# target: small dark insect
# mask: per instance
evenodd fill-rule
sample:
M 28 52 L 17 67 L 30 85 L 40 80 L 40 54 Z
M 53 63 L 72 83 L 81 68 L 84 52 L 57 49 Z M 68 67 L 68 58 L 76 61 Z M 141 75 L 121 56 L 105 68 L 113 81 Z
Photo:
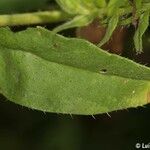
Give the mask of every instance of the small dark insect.
M 101 68 L 100 73 L 107 73 L 107 69 L 102 69 Z
M 59 45 L 56 43 L 55 43 L 52 45 L 56 48 L 58 48 Z

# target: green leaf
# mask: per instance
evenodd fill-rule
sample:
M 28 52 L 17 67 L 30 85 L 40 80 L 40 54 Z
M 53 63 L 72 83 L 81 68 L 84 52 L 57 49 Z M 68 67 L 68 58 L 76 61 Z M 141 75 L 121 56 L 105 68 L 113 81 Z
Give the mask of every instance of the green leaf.
M 108 16 L 113 16 L 117 11 L 119 7 L 122 7 L 128 4 L 128 0 L 109 0 L 108 7 L 107 5 L 108 9 Z
M 85 9 L 87 8 L 82 5 L 81 4 L 81 0 L 56 0 L 56 2 L 60 5 L 62 9 L 70 14 L 85 14 L 89 13 L 89 10 Z
M 85 26 L 89 24 L 93 21 L 93 16 L 85 15 L 79 15 L 81 16 L 77 16 L 72 19 L 72 20 L 65 23 L 55 28 L 53 31 L 56 33 L 66 29 L 77 27 L 80 27 Z
M 135 33 L 134 38 L 134 42 L 135 48 L 137 53 L 141 53 L 143 49 L 142 42 L 142 37 L 149 25 L 149 19 L 150 15 L 148 10 L 147 12 L 144 12 L 140 17 L 138 27 Z
M 77 1 L 73 0 L 56 0 L 59 5 L 60 5 L 63 10 L 70 14 L 76 15 L 78 16 L 75 16 L 72 20 L 65 23 L 55 28 L 54 31 L 55 33 L 67 29 L 76 27 L 80 27 L 85 26 L 91 23 L 95 18 L 96 17 L 98 16 L 97 11 L 98 10 L 97 7 L 99 7 L 100 3 L 97 3 L 97 1 L 89 0 L 75 0 Z M 104 5 L 104 2 L 102 2 L 101 5 Z
M 117 26 L 119 20 L 119 16 L 117 14 L 113 16 L 112 16 L 109 21 L 106 33 L 104 36 L 104 37 L 100 42 L 98 45 L 100 47 L 106 43 L 107 42 L 108 42 L 112 35 L 114 31 Z
M 93 9 L 105 7 L 106 5 L 106 1 L 104 0 L 80 0 L 81 5 L 82 5 L 86 8 L 91 11 L 93 11 Z
M 27 30 L 15 33 L 11 32 L 9 29 L 1 28 L 0 31 L 0 93 L 7 97 L 11 101 L 27 107 L 44 111 L 59 113 L 78 114 L 90 115 L 95 114 L 109 112 L 114 110 L 123 109 L 130 107 L 136 107 L 148 103 L 150 91 L 150 69 L 125 58 L 115 55 L 107 53 L 94 45 L 82 39 L 66 38 L 49 31 L 42 28 L 30 28 Z
M 81 15 L 85 15 L 90 14 L 98 10 L 99 8 L 107 6 L 106 5 L 106 1 L 104 0 L 56 0 L 56 1 L 60 6 L 63 10 L 70 14 Z

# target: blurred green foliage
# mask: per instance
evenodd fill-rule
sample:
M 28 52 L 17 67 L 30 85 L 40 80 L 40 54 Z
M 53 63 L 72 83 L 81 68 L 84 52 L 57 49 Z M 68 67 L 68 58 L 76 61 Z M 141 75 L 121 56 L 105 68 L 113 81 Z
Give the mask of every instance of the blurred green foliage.
M 0 14 L 13 13 L 20 12 L 24 12 L 36 10 L 40 10 L 45 8 L 50 0 L 49 1 L 47 0 L 0 0 Z

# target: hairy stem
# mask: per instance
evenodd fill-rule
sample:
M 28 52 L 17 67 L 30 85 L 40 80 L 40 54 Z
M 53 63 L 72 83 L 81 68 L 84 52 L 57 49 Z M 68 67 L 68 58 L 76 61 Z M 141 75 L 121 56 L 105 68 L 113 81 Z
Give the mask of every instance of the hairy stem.
M 27 13 L 17 14 L 1 15 L 0 16 L 0 26 L 10 26 L 21 25 L 25 25 L 38 24 L 51 23 L 55 22 L 64 21 L 70 17 L 71 16 L 62 11 L 56 10 L 52 11 L 48 11 L 38 12 Z

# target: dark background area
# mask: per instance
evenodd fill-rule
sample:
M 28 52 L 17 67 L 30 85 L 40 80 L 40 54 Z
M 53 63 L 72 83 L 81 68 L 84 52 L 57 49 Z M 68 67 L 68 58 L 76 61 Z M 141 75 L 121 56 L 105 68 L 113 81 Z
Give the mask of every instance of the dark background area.
M 10 150 L 24 150 L 28 149 L 45 150 L 89 150 L 93 149 L 108 150 L 134 150 L 137 142 L 149 143 L 150 141 L 149 127 L 150 125 L 149 117 L 150 113 L 150 106 L 145 106 L 145 108 L 130 109 L 126 110 L 118 111 L 110 113 L 111 119 L 107 114 L 95 115 L 95 119 L 91 116 L 84 116 L 56 114 L 49 113 L 45 113 L 38 111 L 29 109 L 12 103 L 8 101 L 1 95 L 0 106 L 0 149 Z
M 29 150 L 33 149 L 38 150 L 102 150 L 134 150 L 137 142 L 146 144 L 150 142 L 150 133 L 149 129 L 150 125 L 150 105 L 145 106 L 136 108 L 132 108 L 125 110 L 121 110 L 109 113 L 110 114 L 103 114 L 92 116 L 72 115 L 61 114 L 45 113 L 40 111 L 29 109 L 13 103 L 9 101 L 4 97 L 0 94 L 0 149 L 5 150 Z M 39 10 L 43 10 L 51 7 L 54 3 L 54 1 L 40 0 L 34 1 L 36 0 L 0 0 L 0 14 L 8 13 L 32 11 Z M 147 64 L 145 65 L 150 66 L 150 35 L 149 28 L 144 37 L 144 53 L 137 55 L 134 50 L 133 41 L 134 27 L 129 27 L 125 42 L 125 47 L 123 52 L 123 56 L 134 60 L 142 64 Z M 61 33 L 66 36 L 74 36 L 75 30 L 73 29 Z M 27 26 L 18 26 L 10 28 L 14 31 L 22 30 L 27 28 Z M 59 24 L 46 24 L 45 27 L 51 29 Z

